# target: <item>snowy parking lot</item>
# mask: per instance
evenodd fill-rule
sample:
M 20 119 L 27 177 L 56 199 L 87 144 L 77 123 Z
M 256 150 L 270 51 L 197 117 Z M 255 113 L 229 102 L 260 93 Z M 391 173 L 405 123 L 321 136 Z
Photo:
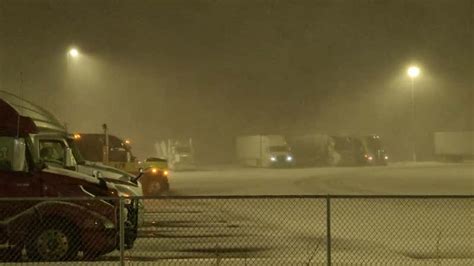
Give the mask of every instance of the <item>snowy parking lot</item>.
M 381 194 L 406 195 L 471 195 L 474 191 L 474 163 L 470 162 L 461 164 L 429 162 L 421 163 L 393 163 L 388 166 L 372 167 L 330 167 L 308 168 L 274 169 L 245 168 L 231 167 L 207 167 L 202 171 L 173 172 L 170 179 L 172 194 L 185 195 L 313 195 L 335 195 L 346 194 L 369 195 Z
M 146 201 L 147 213 L 147 223 L 141 230 L 141 237 L 137 242 L 135 249 L 128 251 L 127 255 L 133 260 L 157 261 L 173 259 L 193 259 L 197 261 L 209 260 L 210 265 L 220 261 L 232 261 L 236 263 L 241 259 L 240 265 L 247 263 L 257 265 L 268 260 L 281 265 L 290 264 L 318 265 L 325 264 L 327 253 L 326 200 L 322 198 L 237 198 L 214 199 L 184 199 L 150 200 Z M 384 265 L 398 265 L 403 264 L 424 265 L 436 262 L 448 265 L 451 262 L 466 264 L 472 263 L 474 256 L 473 250 L 472 215 L 473 200 L 445 198 L 440 199 L 414 198 L 407 199 L 393 198 L 339 198 L 331 200 L 331 245 L 332 261 L 336 263 Z
M 131 261 L 153 262 L 158 261 L 178 264 L 195 263 L 207 265 L 219 263 L 224 265 L 295 264 L 319 265 L 325 263 L 327 253 L 326 216 L 326 198 L 272 198 L 268 199 L 242 198 L 218 199 L 166 199 L 146 201 L 146 224 L 141 230 L 141 236 L 134 249 L 126 252 Z M 439 199 L 421 198 L 410 199 L 398 198 L 336 198 L 331 203 L 332 258 L 335 263 L 350 264 L 369 264 L 412 265 L 449 264 L 467 265 L 473 263 L 474 253 L 472 226 L 473 199 L 443 198 Z M 189 196 L 196 195 L 235 196 L 256 195 L 326 195 L 472 195 L 474 182 L 473 163 L 447 164 L 429 162 L 425 163 L 399 163 L 383 167 L 265 169 L 228 167 L 214 167 L 198 171 L 176 172 L 171 175 L 172 195 Z

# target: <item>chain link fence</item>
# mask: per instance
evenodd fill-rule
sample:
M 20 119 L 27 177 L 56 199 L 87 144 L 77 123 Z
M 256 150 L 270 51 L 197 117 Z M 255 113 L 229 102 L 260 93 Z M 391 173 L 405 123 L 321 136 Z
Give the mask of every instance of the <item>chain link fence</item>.
M 171 196 L 169 197 L 69 199 L 19 199 L 0 199 L 0 263 L 42 264 L 67 264 L 127 265 L 368 265 L 474 265 L 474 196 L 208 196 Z
M 331 239 L 332 261 L 343 264 L 380 265 L 472 265 L 474 261 L 474 215 L 473 197 L 389 197 L 339 197 L 331 199 Z

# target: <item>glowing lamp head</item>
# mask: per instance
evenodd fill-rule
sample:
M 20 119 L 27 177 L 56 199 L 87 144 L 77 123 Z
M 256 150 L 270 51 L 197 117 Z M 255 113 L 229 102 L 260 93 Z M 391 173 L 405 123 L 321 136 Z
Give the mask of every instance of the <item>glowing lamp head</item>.
M 157 174 L 158 173 L 158 169 L 156 168 L 152 168 L 151 172 L 154 174 Z
M 75 48 L 73 48 L 69 50 L 69 55 L 74 58 L 78 57 L 79 55 L 79 51 Z
M 76 140 L 80 139 L 81 137 L 81 135 L 79 134 L 74 134 L 73 138 Z
M 407 73 L 411 78 L 415 78 L 419 76 L 420 72 L 420 69 L 419 68 L 415 66 L 412 66 L 408 68 Z

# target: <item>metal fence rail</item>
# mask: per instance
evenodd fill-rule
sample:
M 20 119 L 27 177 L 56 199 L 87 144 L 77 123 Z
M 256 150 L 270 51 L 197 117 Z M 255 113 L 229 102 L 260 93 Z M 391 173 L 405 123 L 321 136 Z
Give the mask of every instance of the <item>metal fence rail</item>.
M 48 198 L 0 198 L 0 262 L 36 263 L 40 261 L 49 261 L 68 260 L 71 264 L 124 265 L 150 265 L 154 264 L 175 265 L 450 265 L 465 265 L 474 264 L 474 196 L 319 196 L 271 196 L 181 196 L 126 198 Z

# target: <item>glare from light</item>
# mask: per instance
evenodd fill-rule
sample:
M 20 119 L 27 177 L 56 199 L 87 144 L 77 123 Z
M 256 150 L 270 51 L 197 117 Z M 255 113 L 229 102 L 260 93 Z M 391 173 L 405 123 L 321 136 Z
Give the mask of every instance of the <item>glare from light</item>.
M 79 134 L 74 134 L 74 139 L 76 139 L 76 140 L 81 138 L 81 135 Z
M 153 175 L 154 173 L 155 175 L 158 171 L 158 169 L 154 168 L 152 170 Z
M 69 55 L 74 58 L 78 57 L 79 55 L 79 51 L 75 48 L 73 48 L 69 50 Z
M 293 160 L 292 156 L 287 156 L 287 161 L 292 161 Z
M 269 159 L 274 162 L 276 161 L 276 157 L 273 157 L 273 156 Z
M 164 173 L 165 176 L 168 176 L 169 172 L 165 170 Z
M 132 142 L 129 140 L 125 140 L 125 144 L 129 144 L 128 145 Z
M 374 157 L 370 156 L 368 158 L 369 161 L 372 161 L 374 159 L 372 158 Z
M 420 68 L 416 66 L 410 66 L 407 71 L 407 73 L 411 78 L 415 78 L 419 76 L 420 72 Z
M 387 160 L 388 160 L 389 157 L 387 155 L 384 157 L 386 161 Z

